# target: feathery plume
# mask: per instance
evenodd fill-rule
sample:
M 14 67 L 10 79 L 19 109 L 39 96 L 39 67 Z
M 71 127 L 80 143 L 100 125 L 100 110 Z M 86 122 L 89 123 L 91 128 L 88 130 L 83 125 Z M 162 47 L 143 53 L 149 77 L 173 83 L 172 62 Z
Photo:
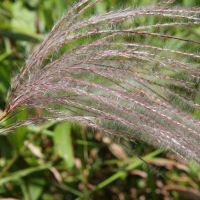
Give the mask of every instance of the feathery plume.
M 30 118 L 8 125 L 0 130 L 1 133 L 20 126 L 38 123 L 49 120 L 71 120 L 86 124 L 108 134 L 115 139 L 124 139 L 128 141 L 139 139 L 171 151 L 184 160 L 192 159 L 200 164 L 200 122 L 192 117 L 188 110 L 199 112 L 200 106 L 193 98 L 200 92 L 198 88 L 200 71 L 198 63 L 200 56 L 188 50 L 182 51 L 178 50 L 178 44 L 183 43 L 187 45 L 192 43 L 197 49 L 200 43 L 187 37 L 183 38 L 175 35 L 168 35 L 169 27 L 180 28 L 186 31 L 192 26 L 198 26 L 200 22 L 200 8 L 176 7 L 171 6 L 174 0 L 165 1 L 155 5 L 140 9 L 127 9 L 115 11 L 80 20 L 83 13 L 99 1 L 82 0 L 69 11 L 53 28 L 41 45 L 27 60 L 13 81 L 7 99 L 7 103 L 3 114 L 0 118 L 1 122 L 28 108 Z M 153 15 L 161 21 L 156 23 L 140 26 L 140 21 Z M 39 108 L 43 110 L 42 116 L 34 116 L 34 108 Z M 166 48 L 170 42 L 176 43 L 177 49 Z

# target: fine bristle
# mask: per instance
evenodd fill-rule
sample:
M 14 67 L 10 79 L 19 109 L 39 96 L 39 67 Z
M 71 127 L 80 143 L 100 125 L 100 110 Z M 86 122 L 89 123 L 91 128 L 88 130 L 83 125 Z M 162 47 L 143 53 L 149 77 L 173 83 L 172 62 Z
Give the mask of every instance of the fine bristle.
M 83 0 L 73 7 L 52 29 L 40 46 L 26 61 L 24 65 L 14 79 L 7 97 L 7 102 L 2 121 L 15 115 L 25 109 L 30 111 L 30 118 L 9 125 L 0 130 L 0 133 L 11 130 L 19 126 L 39 123 L 49 120 L 67 120 L 80 122 L 111 135 L 111 137 L 132 141 L 139 139 L 174 153 L 180 158 L 186 161 L 191 159 L 200 164 L 200 122 L 192 117 L 191 112 L 200 112 L 200 106 L 193 97 L 200 92 L 198 87 L 200 74 L 200 69 L 198 65 L 200 57 L 198 53 L 186 47 L 190 45 L 199 46 L 200 42 L 187 37 L 183 38 L 169 32 L 169 27 L 179 28 L 187 32 L 185 28 L 200 25 L 200 8 L 173 7 L 173 1 L 166 1 L 146 8 L 128 9 L 113 11 L 100 15 L 95 15 L 86 19 L 79 17 L 89 8 L 100 1 Z M 152 16 L 156 17 L 153 24 L 140 25 L 140 21 Z M 42 110 L 42 116 L 35 115 L 31 110 L 37 108 Z M 186 45 L 185 49 L 178 48 L 181 43 Z M 152 43 L 158 45 L 153 47 Z M 173 47 L 173 43 L 178 44 Z

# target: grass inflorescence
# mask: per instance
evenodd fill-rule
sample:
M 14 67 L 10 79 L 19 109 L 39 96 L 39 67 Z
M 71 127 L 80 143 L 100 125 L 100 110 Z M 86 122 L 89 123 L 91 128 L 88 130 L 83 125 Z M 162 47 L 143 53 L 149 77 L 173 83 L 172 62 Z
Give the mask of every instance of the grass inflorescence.
M 200 106 L 195 97 L 199 95 L 199 78 L 200 70 L 198 65 L 200 57 L 197 51 L 200 43 L 186 36 L 191 27 L 200 26 L 200 9 L 195 7 L 173 7 L 173 0 L 165 1 L 155 5 L 142 8 L 128 8 L 86 18 L 82 17 L 85 11 L 100 1 L 82 0 L 69 11 L 55 25 L 37 50 L 27 59 L 19 72 L 14 78 L 8 93 L 5 110 L 0 120 L 3 122 L 24 110 L 29 110 L 30 117 L 8 125 L 0 129 L 0 133 L 12 130 L 19 126 L 39 123 L 50 120 L 70 120 L 85 124 L 108 134 L 123 145 L 128 146 L 121 140 L 134 141 L 140 139 L 153 145 L 158 148 L 163 148 L 173 153 L 186 162 L 191 159 L 200 164 L 200 121 L 192 117 L 192 113 L 199 113 Z M 180 37 L 169 32 L 170 27 L 179 28 L 185 37 Z M 152 19 L 150 24 L 139 25 L 146 18 Z M 37 116 L 35 108 L 40 109 L 42 114 Z

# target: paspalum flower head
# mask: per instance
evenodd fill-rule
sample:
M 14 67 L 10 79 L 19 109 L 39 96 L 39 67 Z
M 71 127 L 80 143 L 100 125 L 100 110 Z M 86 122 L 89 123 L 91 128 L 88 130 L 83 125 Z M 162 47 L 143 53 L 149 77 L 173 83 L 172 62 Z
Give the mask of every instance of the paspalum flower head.
M 24 65 L 14 79 L 7 97 L 7 103 L 1 119 L 3 121 L 26 109 L 31 110 L 29 119 L 19 121 L 9 125 L 0 130 L 0 133 L 11 130 L 19 126 L 38 123 L 49 120 L 68 120 L 80 122 L 106 133 L 114 139 L 123 139 L 129 141 L 140 139 L 175 153 L 184 160 L 192 159 L 200 164 L 200 122 L 191 116 L 189 109 L 198 112 L 200 105 L 194 101 L 194 96 L 200 94 L 198 88 L 200 71 L 199 64 L 200 56 L 190 50 L 179 50 L 177 46 L 185 42 L 185 46 L 193 43 L 193 47 L 198 48 L 200 42 L 187 38 L 187 33 L 185 38 L 174 35 L 168 35 L 170 28 L 174 27 L 187 32 L 190 28 L 199 26 L 200 22 L 200 8 L 172 7 L 172 0 L 162 2 L 158 4 L 144 8 L 130 8 L 92 16 L 86 19 L 81 17 L 86 10 L 100 1 L 83 0 L 73 7 L 53 28 L 41 45 L 26 61 Z M 155 23 L 140 25 L 140 21 L 151 16 L 155 16 Z M 35 117 L 33 108 L 43 109 L 43 114 Z M 166 48 L 175 42 L 177 48 Z

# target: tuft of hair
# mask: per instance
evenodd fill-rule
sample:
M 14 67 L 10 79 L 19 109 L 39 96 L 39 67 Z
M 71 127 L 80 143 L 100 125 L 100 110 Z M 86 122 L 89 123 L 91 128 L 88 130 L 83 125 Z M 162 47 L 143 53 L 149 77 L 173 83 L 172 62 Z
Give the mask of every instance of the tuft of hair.
M 69 120 L 85 124 L 109 135 L 123 145 L 126 145 L 119 140 L 132 141 L 139 139 L 153 145 L 157 148 L 162 148 L 176 154 L 178 158 L 187 162 L 192 160 L 200 164 L 200 121 L 191 116 L 200 112 L 200 106 L 198 101 L 200 90 L 200 73 L 199 62 L 200 56 L 198 52 L 200 43 L 195 35 L 192 39 L 187 37 L 188 27 L 196 29 L 200 23 L 200 8 L 177 7 L 172 4 L 174 0 L 163 1 L 159 4 L 142 8 L 132 8 L 116 10 L 84 18 L 84 12 L 100 1 L 82 0 L 73 7 L 57 22 L 36 51 L 27 59 L 12 83 L 8 96 L 2 122 L 24 110 L 29 110 L 30 118 L 10 124 L 0 130 L 1 133 L 23 125 L 35 124 L 50 120 Z M 173 34 L 173 29 L 179 29 L 179 36 Z M 42 110 L 40 116 L 35 112 L 35 108 Z

